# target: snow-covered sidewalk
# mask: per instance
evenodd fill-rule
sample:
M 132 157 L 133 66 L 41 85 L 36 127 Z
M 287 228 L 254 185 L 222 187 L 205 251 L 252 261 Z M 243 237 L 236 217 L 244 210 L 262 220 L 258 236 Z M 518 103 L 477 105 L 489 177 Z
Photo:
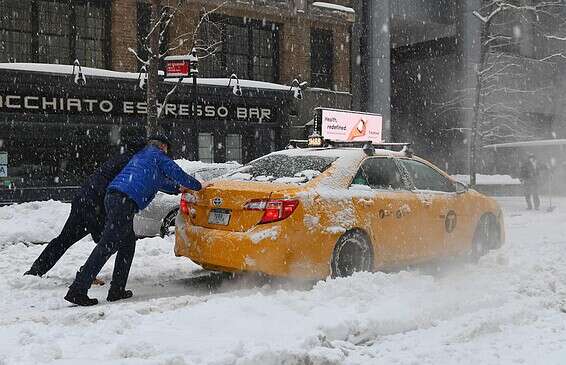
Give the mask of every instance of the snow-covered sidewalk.
M 350 278 L 323 281 L 310 285 L 303 283 L 260 284 L 251 279 L 217 281 L 207 278 L 205 273 L 185 259 L 172 256 L 172 241 L 156 238 L 139 240 L 130 279 L 135 296 L 132 300 L 110 304 L 104 301 L 107 287 L 94 288 L 90 294 L 102 300 L 98 306 L 86 308 L 71 307 L 62 298 L 77 269 L 91 251 L 94 243 L 88 238 L 75 245 L 45 279 L 20 276 L 44 247 L 29 242 L 47 241 L 59 232 L 69 205 L 54 202 L 34 203 L 0 208 L 0 364 L 32 364 L 36 363 L 87 364 L 397 364 L 564 364 L 566 360 L 566 256 L 566 199 L 557 200 L 558 209 L 551 213 L 525 211 L 521 198 L 501 198 L 506 214 L 507 244 L 484 258 L 477 265 L 455 262 L 444 264 L 438 269 L 430 267 L 396 273 L 360 273 Z M 112 267 L 111 263 L 103 269 L 102 276 L 109 281 Z

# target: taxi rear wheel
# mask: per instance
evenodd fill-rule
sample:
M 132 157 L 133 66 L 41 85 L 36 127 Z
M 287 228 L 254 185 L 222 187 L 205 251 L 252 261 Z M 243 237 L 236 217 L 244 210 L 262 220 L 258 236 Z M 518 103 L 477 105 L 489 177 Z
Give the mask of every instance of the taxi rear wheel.
M 368 237 L 362 232 L 358 230 L 351 230 L 342 235 L 336 244 L 331 261 L 331 276 L 334 278 L 351 276 L 354 272 L 365 271 L 371 271 L 373 260 L 373 251 Z
M 470 255 L 473 262 L 477 262 L 480 258 L 486 254 L 491 250 L 499 247 L 499 236 L 500 238 L 499 226 L 495 217 L 490 214 L 484 214 L 481 218 L 475 231 Z

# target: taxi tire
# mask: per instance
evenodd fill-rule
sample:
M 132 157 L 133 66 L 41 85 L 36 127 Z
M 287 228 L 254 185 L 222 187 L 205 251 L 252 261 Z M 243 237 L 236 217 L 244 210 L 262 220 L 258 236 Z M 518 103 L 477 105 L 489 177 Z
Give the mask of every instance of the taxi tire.
M 346 277 L 351 276 L 354 272 L 363 271 L 371 271 L 373 266 L 373 249 L 370 241 L 367 235 L 362 230 L 350 230 L 342 235 L 337 242 L 334 248 L 331 260 L 331 278 L 342 277 Z
M 496 218 L 494 215 L 487 213 L 481 217 L 475 230 L 470 255 L 471 262 L 477 262 L 482 256 L 486 255 L 489 251 L 500 247 L 500 228 Z
M 160 237 L 164 238 L 165 237 L 170 235 L 170 234 L 169 230 L 171 226 L 175 226 L 175 220 L 177 215 L 179 211 L 179 209 L 174 209 L 166 215 L 166 217 L 162 220 L 162 224 L 160 228 Z

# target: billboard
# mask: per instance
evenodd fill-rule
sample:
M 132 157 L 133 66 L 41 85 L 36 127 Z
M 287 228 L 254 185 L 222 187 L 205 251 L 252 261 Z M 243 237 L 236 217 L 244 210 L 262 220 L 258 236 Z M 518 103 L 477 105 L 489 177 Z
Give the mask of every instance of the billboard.
M 382 126 L 383 128 L 382 116 L 374 114 L 341 110 L 325 109 L 321 109 L 322 135 L 327 140 L 347 142 L 366 141 L 370 141 L 373 143 L 382 143 Z

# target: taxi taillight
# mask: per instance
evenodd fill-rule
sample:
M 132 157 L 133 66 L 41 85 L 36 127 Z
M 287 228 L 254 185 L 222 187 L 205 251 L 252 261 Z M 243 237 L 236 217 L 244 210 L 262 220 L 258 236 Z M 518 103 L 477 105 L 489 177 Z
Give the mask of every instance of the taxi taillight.
M 180 211 L 184 214 L 188 214 L 189 212 L 188 203 L 186 199 L 185 193 L 184 192 L 181 196 L 180 205 Z
M 264 212 L 262 218 L 259 223 L 262 224 L 275 222 L 283 220 L 287 218 L 292 214 L 299 204 L 299 200 L 287 199 L 279 199 L 277 200 L 252 200 L 244 205 L 244 210 L 251 210 L 262 211 Z
M 190 210 L 189 208 L 189 204 L 194 204 L 196 201 L 196 197 L 190 193 L 186 192 L 181 194 L 180 207 L 180 211 L 184 214 L 189 214 Z

